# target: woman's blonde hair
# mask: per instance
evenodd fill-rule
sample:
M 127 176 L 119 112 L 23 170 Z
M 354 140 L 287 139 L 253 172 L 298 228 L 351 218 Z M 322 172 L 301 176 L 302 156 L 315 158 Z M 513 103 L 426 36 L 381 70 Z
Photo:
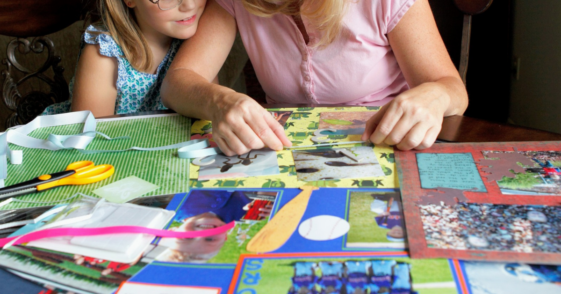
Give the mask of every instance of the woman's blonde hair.
M 263 17 L 270 17 L 278 13 L 289 15 L 303 16 L 310 21 L 310 25 L 315 29 L 322 32 L 322 36 L 314 46 L 319 47 L 324 47 L 333 42 L 336 37 L 340 34 L 343 24 L 342 20 L 346 12 L 349 0 L 257 0 L 242 0 L 244 7 L 252 14 Z
M 100 0 L 100 8 L 101 20 L 104 26 L 108 29 L 109 33 L 115 41 L 121 48 L 124 56 L 134 68 L 140 71 L 147 72 L 152 66 L 152 52 L 136 21 L 133 10 L 127 7 L 122 0 Z

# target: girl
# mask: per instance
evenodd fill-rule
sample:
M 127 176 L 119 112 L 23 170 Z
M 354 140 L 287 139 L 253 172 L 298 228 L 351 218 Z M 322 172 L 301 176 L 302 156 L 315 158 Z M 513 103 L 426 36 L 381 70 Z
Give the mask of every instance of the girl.
M 402 150 L 428 148 L 435 142 L 444 116 L 460 115 L 466 110 L 468 98 L 464 85 L 447 52 L 434 21 L 428 0 L 210 0 L 200 24 L 200 33 L 182 46 L 162 86 L 162 96 L 165 105 L 186 116 L 197 117 L 212 121 L 213 138 L 226 155 L 241 154 L 266 146 L 278 150 L 291 145 L 282 127 L 259 105 L 249 97 L 209 82 L 216 74 L 227 56 L 238 30 L 261 84 L 267 95 L 267 103 L 373 105 L 387 104 L 367 122 L 362 139 L 396 146 Z
M 90 110 L 96 117 L 117 114 L 166 109 L 160 99 L 160 85 L 182 40 L 187 39 L 195 34 L 199 20 L 206 4 L 206 0 L 100 0 L 102 24 L 88 26 L 83 37 L 82 50 L 78 63 L 75 77 L 70 84 L 71 100 L 49 106 L 42 114 L 53 114 L 71 111 Z

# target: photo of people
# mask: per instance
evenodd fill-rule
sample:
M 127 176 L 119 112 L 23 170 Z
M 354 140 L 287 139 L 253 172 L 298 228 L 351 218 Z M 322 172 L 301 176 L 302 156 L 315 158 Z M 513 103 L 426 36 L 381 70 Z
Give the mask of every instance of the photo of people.
M 521 194 L 525 195 L 540 194 L 561 194 L 561 152 L 557 151 L 517 151 L 529 159 L 535 164 L 531 165 L 524 165 L 525 173 L 517 173 L 512 177 L 505 177 L 497 182 L 503 194 Z M 493 154 L 504 152 L 490 151 L 483 151 L 484 156 L 489 159 L 493 158 Z
M 529 253 L 533 252 L 554 253 L 561 253 L 561 227 L 554 225 L 561 221 L 561 206 L 501 205 L 470 203 L 459 203 L 455 206 L 439 205 L 421 205 L 420 210 L 423 227 L 428 247 L 435 248 L 467 250 L 483 250 L 506 251 Z
M 453 294 L 458 293 L 452 272 L 447 260 L 441 259 L 419 259 L 415 260 L 404 257 L 350 257 L 334 258 L 305 256 L 299 255 L 282 257 L 264 254 L 265 255 L 245 256 L 238 277 L 234 276 L 234 293 L 301 294 L 368 294 L 385 293 Z M 259 283 L 249 283 L 247 277 L 259 277 Z
M 175 216 L 168 229 L 175 231 L 198 231 L 217 228 L 233 221 L 236 222 L 236 227 L 228 232 L 207 237 L 199 238 L 162 238 L 158 243 L 158 247 L 165 247 L 164 251 L 155 260 L 175 262 L 205 263 L 218 255 L 222 249 L 232 253 L 232 248 L 225 249 L 225 247 L 238 247 L 253 236 L 255 232 L 250 229 L 259 229 L 263 225 L 256 225 L 257 222 L 267 222 L 272 209 L 277 192 L 258 191 L 196 190 L 192 190 L 176 212 Z
M 347 235 L 346 248 L 405 248 L 405 230 L 400 195 L 398 191 L 384 192 L 375 192 L 351 191 L 349 197 L 349 219 L 350 229 Z
M 470 261 L 466 261 L 464 264 L 468 282 L 473 294 L 491 294 L 514 293 L 557 293 L 561 292 L 561 266 L 553 265 L 542 265 L 511 263 L 480 262 Z

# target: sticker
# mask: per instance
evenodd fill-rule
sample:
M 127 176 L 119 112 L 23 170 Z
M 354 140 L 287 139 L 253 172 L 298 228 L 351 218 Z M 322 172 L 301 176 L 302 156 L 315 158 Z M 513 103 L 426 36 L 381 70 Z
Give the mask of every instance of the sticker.
M 160 188 L 160 187 L 134 176 L 131 176 L 126 178 L 110 184 L 93 191 L 93 193 L 111 202 L 118 203 L 124 203 L 130 200 L 141 196 L 145 194 Z
M 348 232 L 350 227 L 349 223 L 345 220 L 341 218 L 335 216 L 327 215 L 323 215 L 319 216 L 313 217 L 306 220 L 300 224 L 298 232 L 299 232 L 301 236 L 307 239 L 317 241 L 325 241 L 334 239 L 338 238 L 342 236 Z

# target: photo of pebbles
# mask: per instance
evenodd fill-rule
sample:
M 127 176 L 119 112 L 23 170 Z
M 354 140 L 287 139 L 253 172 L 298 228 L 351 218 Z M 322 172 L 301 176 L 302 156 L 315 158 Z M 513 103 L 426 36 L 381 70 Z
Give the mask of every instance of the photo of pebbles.
M 502 205 L 471 203 L 459 203 L 453 206 L 432 204 L 419 206 L 426 241 L 429 248 L 453 249 L 462 250 L 479 250 L 508 251 L 526 253 L 536 252 L 553 253 L 561 253 L 561 226 L 557 225 L 561 222 L 561 206 Z

